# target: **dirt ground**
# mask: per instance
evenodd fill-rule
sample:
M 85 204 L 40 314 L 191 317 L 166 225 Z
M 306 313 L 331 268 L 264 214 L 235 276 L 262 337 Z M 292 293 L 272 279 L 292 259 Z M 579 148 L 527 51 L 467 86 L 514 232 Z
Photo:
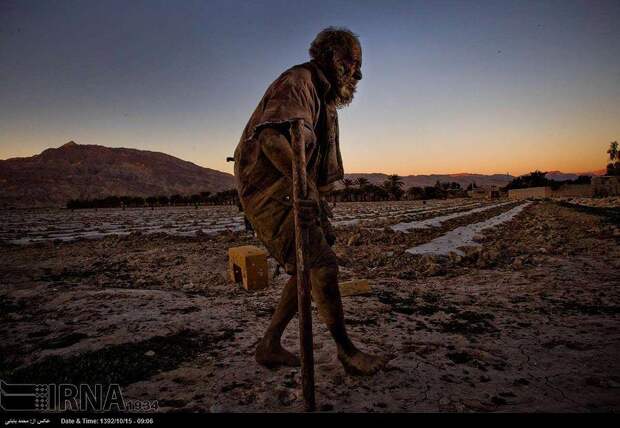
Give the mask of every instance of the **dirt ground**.
M 373 294 L 343 298 L 349 333 L 362 349 L 392 357 L 387 369 L 372 377 L 348 377 L 336 358 L 335 347 L 314 308 L 317 403 L 321 411 L 348 412 L 449 412 L 492 411 L 599 412 L 620 410 L 620 234 L 617 208 L 578 207 L 568 202 L 534 202 L 512 220 L 479 236 L 480 246 L 467 248 L 464 256 L 435 257 L 408 254 L 404 250 L 433 239 L 454 228 L 491 217 L 509 209 L 513 204 L 455 218 L 437 227 L 403 233 L 386 227 L 398 221 L 384 218 L 339 228 L 336 248 L 342 278 L 369 278 Z M 268 289 L 250 293 L 226 280 L 227 248 L 259 242 L 241 231 L 191 237 L 137 233 L 71 242 L 43 242 L 24 246 L 0 244 L 0 379 L 17 382 L 56 383 L 121 383 L 125 399 L 158 400 L 160 411 L 227 412 L 302 410 L 300 370 L 295 368 L 265 369 L 253 360 L 254 347 L 269 321 L 287 275 L 276 276 Z M 282 341 L 289 350 L 298 351 L 297 320 L 293 320 Z M 356 211 L 361 204 L 338 204 L 341 209 Z M 415 219 L 432 215 L 421 213 Z

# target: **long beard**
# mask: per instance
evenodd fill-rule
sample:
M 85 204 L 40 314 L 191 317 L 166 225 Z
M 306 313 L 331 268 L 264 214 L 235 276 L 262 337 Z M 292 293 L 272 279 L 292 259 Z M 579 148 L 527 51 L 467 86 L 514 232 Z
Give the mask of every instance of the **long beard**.
M 353 100 L 356 90 L 357 80 L 353 78 L 348 74 L 343 66 L 336 66 L 334 72 L 337 84 L 334 93 L 334 103 L 337 109 L 341 109 L 349 105 Z

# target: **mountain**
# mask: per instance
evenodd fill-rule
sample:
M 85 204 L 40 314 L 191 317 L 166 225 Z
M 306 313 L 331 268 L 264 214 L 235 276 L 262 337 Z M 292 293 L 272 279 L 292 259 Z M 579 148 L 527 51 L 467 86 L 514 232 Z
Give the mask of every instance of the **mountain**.
M 405 189 L 414 186 L 419 187 L 434 186 L 437 181 L 444 182 L 457 182 L 464 188 L 474 181 L 478 187 L 505 186 L 516 177 L 504 174 L 496 174 L 490 175 L 467 173 L 459 173 L 457 174 L 442 174 L 420 175 L 410 175 L 401 177 Z M 371 184 L 380 185 L 387 179 L 388 175 L 380 173 L 353 173 L 351 174 L 345 174 L 345 178 L 355 180 L 361 177 L 368 179 Z
M 230 174 L 203 167 L 163 153 L 125 148 L 112 148 L 96 145 L 82 145 L 72 141 L 60 147 L 44 150 L 41 154 L 30 157 L 0 160 L 0 207 L 64 207 L 69 199 L 98 198 L 115 195 L 147 196 L 170 195 L 174 194 L 189 195 L 206 191 L 216 192 L 234 188 L 234 177 Z M 479 187 L 506 186 L 515 176 L 503 174 L 490 175 L 467 173 L 452 174 L 411 175 L 402 177 L 404 188 L 432 186 L 437 182 L 457 182 L 464 188 L 474 181 Z M 374 184 L 381 185 L 389 175 L 381 173 L 351 173 L 344 176 L 353 180 L 364 177 Z M 579 175 L 602 175 L 605 170 L 577 174 L 554 171 L 547 173 L 548 178 L 560 181 L 576 179 Z M 340 182 L 337 187 L 342 187 Z
M 64 206 L 69 199 L 80 198 L 95 198 L 117 195 L 143 196 L 180 194 L 185 195 L 195 194 L 205 191 L 216 192 L 234 188 L 234 177 L 230 174 L 199 166 L 195 164 L 163 153 L 125 148 L 112 148 L 96 145 L 81 145 L 72 141 L 58 148 L 50 148 L 37 155 L 31 157 L 0 160 L 0 207 L 55 207 Z
M 404 189 L 414 186 L 417 187 L 434 186 L 437 181 L 444 182 L 456 182 L 460 184 L 462 188 L 467 187 L 470 183 L 475 182 L 478 187 L 490 187 L 495 186 L 502 187 L 506 185 L 516 177 L 508 174 L 494 174 L 490 175 L 470 173 L 457 173 L 453 174 L 410 175 L 401 177 L 404 184 Z M 582 175 L 592 176 L 605 174 L 605 170 L 579 173 L 563 173 L 559 171 L 548 172 L 546 176 L 547 178 L 558 181 L 564 181 L 573 180 Z M 367 179 L 371 183 L 377 185 L 382 185 L 389 175 L 381 173 L 351 173 L 344 176 L 354 181 L 358 178 L 362 177 Z M 341 183 L 337 187 L 342 188 Z
M 606 172 L 606 170 L 599 170 L 595 171 L 576 173 L 565 173 L 558 171 L 551 171 L 546 174 L 546 178 L 558 181 L 563 181 L 574 180 L 581 176 L 595 176 L 604 175 Z

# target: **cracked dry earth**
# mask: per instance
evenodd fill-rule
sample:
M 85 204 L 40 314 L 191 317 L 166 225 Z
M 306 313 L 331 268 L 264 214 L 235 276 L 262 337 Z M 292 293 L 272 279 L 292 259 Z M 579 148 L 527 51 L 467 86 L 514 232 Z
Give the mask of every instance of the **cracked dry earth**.
M 449 221 L 436 228 L 397 234 L 383 224 L 338 228 L 337 252 L 343 278 L 370 278 L 373 295 L 343 298 L 349 333 L 364 350 L 394 357 L 385 371 L 368 378 L 347 376 L 336 359 L 334 345 L 314 310 L 317 403 L 320 411 L 353 412 L 442 411 L 454 412 L 491 411 L 599 412 L 620 410 L 620 251 L 617 218 L 548 201 L 531 204 L 513 220 L 486 232 L 464 257 L 412 256 L 404 250 L 428 241 L 460 225 L 480 221 L 512 208 L 513 204 Z M 159 411 L 219 412 L 224 411 L 298 411 L 302 410 L 300 370 L 295 368 L 267 369 L 254 363 L 254 348 L 269 320 L 286 275 L 277 276 L 266 290 L 250 293 L 226 282 L 227 247 L 257 243 L 253 237 L 238 233 L 222 233 L 216 236 L 184 237 L 133 234 L 124 237 L 108 236 L 101 240 L 0 246 L 0 379 L 44 383 L 121 383 L 125 399 L 159 400 Z M 284 346 L 298 351 L 296 318 L 285 332 Z

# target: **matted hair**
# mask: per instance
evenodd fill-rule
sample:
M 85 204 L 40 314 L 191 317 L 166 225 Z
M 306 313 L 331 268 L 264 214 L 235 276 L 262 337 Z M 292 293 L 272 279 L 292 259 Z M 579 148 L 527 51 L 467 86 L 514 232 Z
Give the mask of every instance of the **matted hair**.
M 350 30 L 344 27 L 336 27 L 330 26 L 319 32 L 311 44 L 309 50 L 310 57 L 319 63 L 322 64 L 330 63 L 334 52 L 338 51 L 349 50 L 356 44 L 360 44 L 358 35 L 357 35 Z

